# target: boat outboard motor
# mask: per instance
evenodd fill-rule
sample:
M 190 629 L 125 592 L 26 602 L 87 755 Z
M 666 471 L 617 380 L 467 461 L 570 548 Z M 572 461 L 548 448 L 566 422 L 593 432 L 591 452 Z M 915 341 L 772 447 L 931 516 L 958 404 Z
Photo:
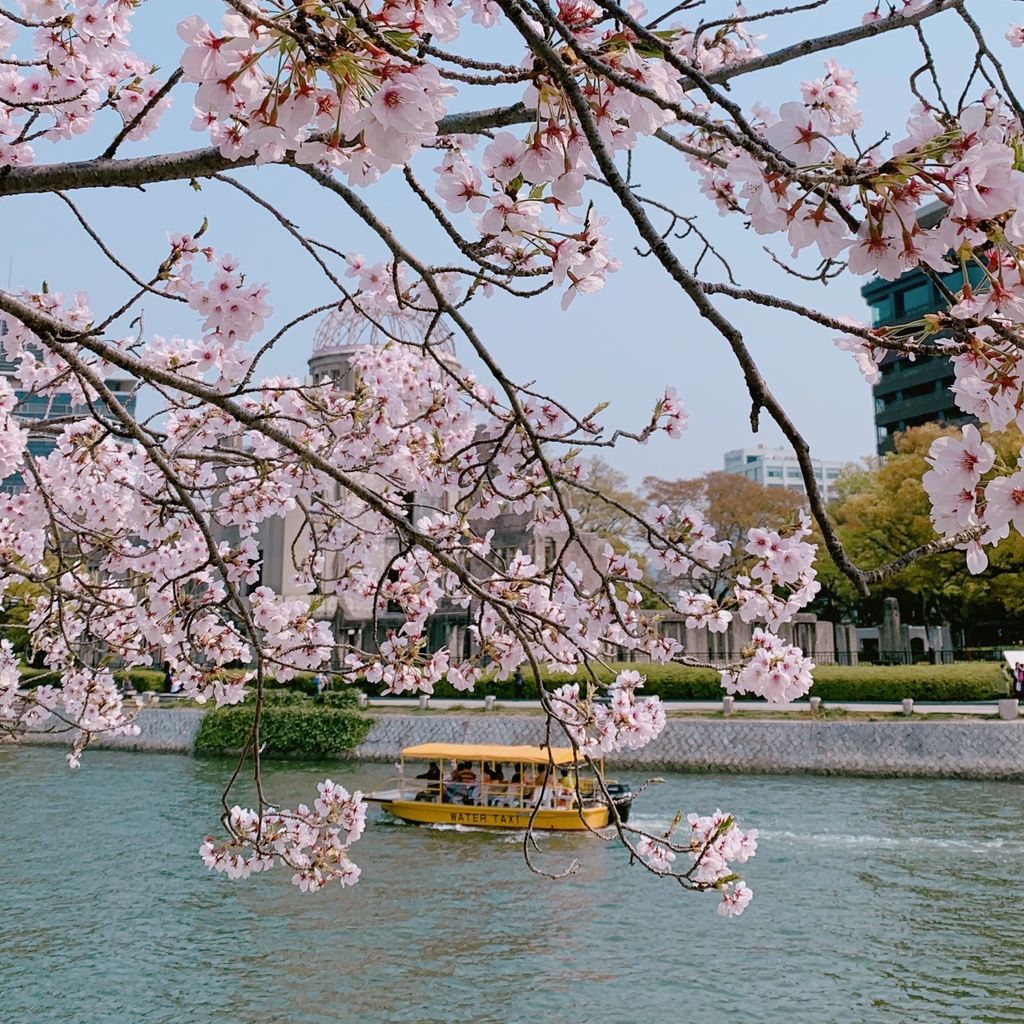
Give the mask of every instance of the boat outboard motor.
M 606 787 L 609 795 L 614 803 L 620 819 L 624 823 L 628 821 L 633 797 L 632 789 L 628 784 L 617 782 L 609 782 Z

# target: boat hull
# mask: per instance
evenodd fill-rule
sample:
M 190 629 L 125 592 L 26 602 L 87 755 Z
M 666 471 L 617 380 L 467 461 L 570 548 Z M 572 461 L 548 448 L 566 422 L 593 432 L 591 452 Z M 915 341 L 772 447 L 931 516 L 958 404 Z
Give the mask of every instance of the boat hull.
M 420 824 L 438 824 L 490 828 L 526 829 L 530 824 L 533 808 L 518 808 L 458 805 L 420 801 L 395 800 L 381 802 L 382 809 L 402 820 Z M 545 831 L 580 831 L 603 828 L 609 823 L 609 809 L 605 806 L 594 806 L 581 811 L 564 809 L 540 809 L 533 819 L 533 829 Z

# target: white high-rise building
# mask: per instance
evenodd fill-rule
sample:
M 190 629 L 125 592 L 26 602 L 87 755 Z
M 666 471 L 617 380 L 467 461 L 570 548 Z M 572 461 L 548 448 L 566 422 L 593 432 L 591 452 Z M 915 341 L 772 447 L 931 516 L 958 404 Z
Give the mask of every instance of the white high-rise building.
M 782 487 L 802 491 L 806 490 L 796 455 L 789 449 L 778 447 L 773 448 L 763 444 L 752 448 L 738 449 L 725 453 L 723 467 L 725 472 L 741 475 L 766 487 Z M 836 496 L 835 484 L 846 464 L 839 461 L 812 458 L 815 477 L 824 500 L 828 501 Z

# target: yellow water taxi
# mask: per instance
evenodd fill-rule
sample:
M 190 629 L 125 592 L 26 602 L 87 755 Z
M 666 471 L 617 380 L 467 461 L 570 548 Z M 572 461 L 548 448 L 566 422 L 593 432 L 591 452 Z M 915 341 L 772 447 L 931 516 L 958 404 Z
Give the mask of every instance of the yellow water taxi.
M 413 823 L 524 829 L 532 825 L 534 829 L 577 831 L 607 827 L 611 816 L 609 803 L 597 783 L 596 776 L 579 754 L 570 748 L 439 743 L 426 743 L 402 749 L 398 777 L 387 781 L 388 788 L 365 797 L 396 817 Z M 627 819 L 632 794 L 623 783 L 605 782 L 622 820 Z M 409 771 L 425 767 L 413 776 Z

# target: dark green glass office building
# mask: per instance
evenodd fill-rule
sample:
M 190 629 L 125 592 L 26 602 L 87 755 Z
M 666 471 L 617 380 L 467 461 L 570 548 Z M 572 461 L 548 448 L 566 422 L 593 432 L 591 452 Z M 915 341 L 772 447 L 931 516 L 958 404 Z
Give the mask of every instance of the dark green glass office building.
M 879 455 L 894 449 L 894 435 L 908 428 L 931 422 L 958 424 L 976 421 L 956 406 L 950 388 L 954 381 L 954 372 L 949 359 L 941 357 L 919 357 L 913 360 L 897 353 L 888 353 L 880 366 L 880 378 L 873 388 L 876 445 Z M 916 268 L 893 282 L 877 279 L 862 287 L 862 295 L 871 307 L 873 326 L 895 326 L 917 319 L 944 306 L 934 283 Z M 942 276 L 950 291 L 959 291 L 963 284 L 962 273 L 958 270 Z M 974 284 L 983 276 L 980 269 L 969 275 Z
M 28 450 L 35 458 L 42 458 L 50 454 L 57 445 L 52 434 L 32 433 L 33 420 L 54 420 L 87 415 L 90 410 L 84 406 L 73 404 L 71 393 L 59 391 L 45 396 L 25 391 L 19 387 L 14 379 L 16 367 L 0 350 L 0 375 L 9 380 L 17 400 L 14 412 L 15 418 L 29 429 Z M 104 381 L 114 398 L 134 417 L 136 409 L 136 383 L 128 379 L 115 378 Z M 13 493 L 23 489 L 24 482 L 20 474 L 15 474 L 0 481 L 0 491 Z M 0 336 L 6 335 L 6 324 L 0 320 Z

